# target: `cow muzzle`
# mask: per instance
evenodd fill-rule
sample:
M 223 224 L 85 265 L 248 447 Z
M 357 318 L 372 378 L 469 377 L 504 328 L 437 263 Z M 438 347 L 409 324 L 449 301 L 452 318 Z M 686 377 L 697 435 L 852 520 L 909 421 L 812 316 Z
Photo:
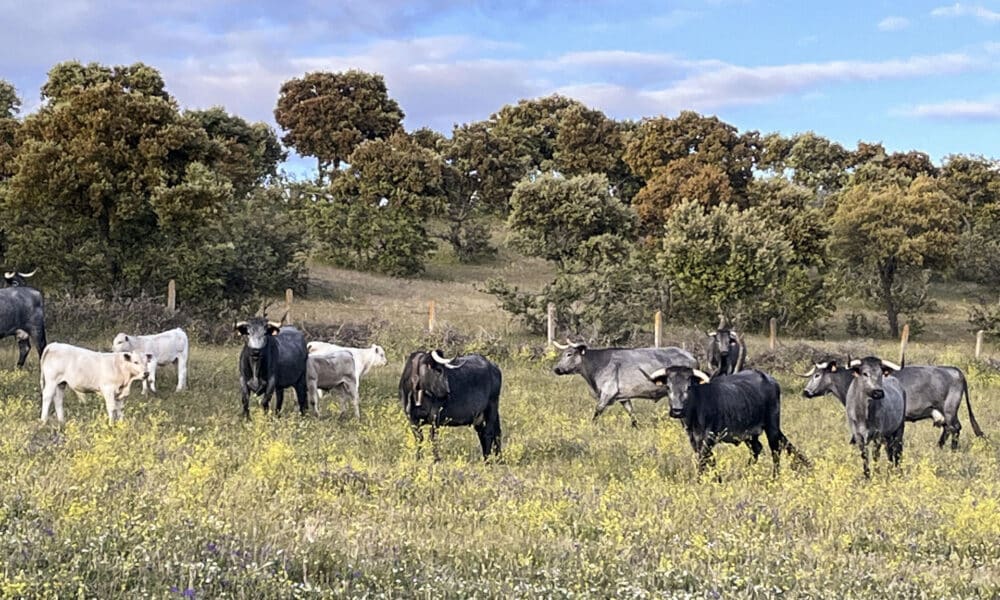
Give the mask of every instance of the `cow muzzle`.
M 670 417 L 675 418 L 679 418 L 683 417 L 683 410 L 681 409 L 675 408 L 671 408 L 669 412 Z
M 870 397 L 873 399 L 878 400 L 883 399 L 885 395 L 884 390 L 880 389 L 876 389 L 871 391 Z

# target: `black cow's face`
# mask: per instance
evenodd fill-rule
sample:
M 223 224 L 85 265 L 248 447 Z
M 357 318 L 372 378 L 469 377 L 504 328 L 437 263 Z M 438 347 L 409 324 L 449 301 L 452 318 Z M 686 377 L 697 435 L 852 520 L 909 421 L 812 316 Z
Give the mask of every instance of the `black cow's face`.
M 553 372 L 558 375 L 564 375 L 578 373 L 582 362 L 582 358 L 586 351 L 586 345 L 582 344 L 571 345 L 563 350 L 559 360 L 553 369 Z
M 830 392 L 834 389 L 834 374 L 840 372 L 840 368 L 835 360 L 819 363 L 815 363 L 811 372 L 805 375 L 808 379 L 805 389 L 802 391 L 804 396 L 810 398 L 821 396 Z
M 428 396 L 440 400 L 447 398 L 450 392 L 448 381 L 444 371 L 445 367 L 434 361 L 430 353 L 424 352 L 419 352 L 412 359 L 409 386 L 415 406 L 421 406 Z
M 672 418 L 682 418 L 687 412 L 691 403 L 692 387 L 708 381 L 708 376 L 703 372 L 684 367 L 673 367 L 659 371 L 650 378 L 654 383 L 668 387 L 669 413 Z
M 254 317 L 246 321 L 241 321 L 235 325 L 235 330 L 245 338 L 245 345 L 250 351 L 251 358 L 259 358 L 262 350 L 266 347 L 269 336 L 277 335 L 280 329 L 280 324 L 268 321 L 262 317 Z
M 877 400 L 884 397 L 883 376 L 893 373 L 893 369 L 889 366 L 885 365 L 883 361 L 874 357 L 869 357 L 862 360 L 852 362 L 851 367 L 855 380 L 855 384 L 860 386 L 863 393 L 864 397 Z
M 27 279 L 33 276 L 36 271 L 33 271 L 29 273 L 23 273 L 16 271 L 4 272 L 4 280 L 7 287 L 27 287 L 29 284 Z

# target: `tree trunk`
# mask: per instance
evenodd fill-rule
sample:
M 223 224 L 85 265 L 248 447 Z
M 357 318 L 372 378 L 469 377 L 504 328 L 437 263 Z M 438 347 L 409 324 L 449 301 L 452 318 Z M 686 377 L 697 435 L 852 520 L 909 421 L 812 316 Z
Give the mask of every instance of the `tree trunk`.
M 892 286 L 896 269 L 896 262 L 893 257 L 884 263 L 880 268 L 879 274 L 881 286 L 881 292 L 889 327 L 891 337 L 898 338 L 900 334 L 898 319 L 898 308 L 892 293 Z

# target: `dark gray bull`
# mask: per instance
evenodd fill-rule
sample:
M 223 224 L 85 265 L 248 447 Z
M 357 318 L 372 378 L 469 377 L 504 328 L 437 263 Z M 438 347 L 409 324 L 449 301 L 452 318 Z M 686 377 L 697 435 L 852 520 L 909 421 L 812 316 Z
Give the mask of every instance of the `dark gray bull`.
M 758 370 L 747 370 L 731 375 L 712 378 L 700 370 L 677 366 L 659 369 L 648 375 L 648 380 L 668 391 L 670 406 L 670 416 L 681 420 L 689 437 L 690 442 L 698 457 L 698 472 L 703 473 L 707 466 L 714 465 L 713 447 L 721 442 L 737 445 L 744 442 L 752 453 L 751 462 L 756 462 L 763 447 L 759 440 L 761 433 L 765 434 L 772 457 L 774 475 L 779 472 L 781 451 L 787 452 L 801 464 L 808 466 L 810 462 L 790 442 L 780 429 L 780 386 L 772 377 Z
M 746 354 L 746 345 L 735 330 L 721 328 L 707 333 L 710 340 L 708 351 L 709 365 L 712 370 L 712 377 L 732 374 L 744 369 Z
M 19 347 L 19 357 L 17 363 L 18 368 L 23 367 L 30 349 L 30 339 L 34 340 L 40 358 L 46 346 L 43 297 L 40 292 L 32 288 L 20 286 L 14 286 L 0 289 L 0 337 L 15 336 Z
M 436 350 L 429 353 L 425 351 L 413 352 L 408 358 L 399 382 L 400 400 L 417 443 L 418 459 L 423 438 L 421 427 L 426 424 L 431 426 L 431 442 L 434 459 L 438 461 L 437 429 L 442 426 L 473 426 L 479 438 L 484 460 L 492 454 L 499 456 L 501 451 L 501 425 L 499 411 L 499 399 L 502 383 L 502 373 L 495 364 L 479 354 L 471 354 L 447 360 Z
M 971 425 L 976 436 L 984 435 L 972 412 L 967 381 L 961 369 L 949 366 L 914 366 L 900 367 L 887 361 L 882 361 L 894 369 L 894 375 L 899 381 L 905 393 L 906 405 L 905 419 L 911 422 L 932 419 L 935 425 L 943 428 L 937 444 L 942 448 L 950 436 L 952 450 L 957 450 L 961 427 L 958 415 L 963 395 L 965 399 Z M 815 397 L 829 393 L 846 405 L 847 390 L 853 378 L 850 370 L 839 366 L 834 359 L 819 363 L 815 363 L 810 371 L 802 376 L 809 379 L 803 394 L 807 397 Z
M 880 448 L 884 443 L 889 460 L 898 467 L 901 459 L 905 424 L 906 395 L 898 379 L 892 376 L 896 369 L 894 364 L 876 357 L 867 357 L 863 359 L 849 361 L 849 369 L 852 379 L 846 394 L 846 408 L 848 422 L 853 438 L 857 443 L 863 460 L 863 471 L 866 478 L 870 478 L 869 445 L 874 445 L 874 459 L 878 461 Z
M 4 272 L 4 279 L 6 287 L 28 287 L 29 285 L 27 279 L 31 277 L 36 273 L 37 269 L 27 273 L 22 273 L 15 270 L 15 271 Z
M 280 323 L 270 322 L 262 317 L 256 317 L 235 324 L 235 330 L 246 339 L 241 352 L 239 362 L 241 397 L 244 417 L 250 419 L 249 398 L 251 392 L 262 397 L 261 406 L 266 414 L 269 409 L 271 396 L 276 395 L 275 415 L 281 412 L 285 387 L 293 387 L 296 393 L 301 414 L 305 415 L 308 405 L 306 383 L 307 351 L 303 334 L 293 327 L 281 327 Z
M 553 370 L 558 375 L 579 374 L 584 378 L 597 402 L 593 418 L 597 419 L 612 402 L 619 401 L 629 414 L 632 426 L 638 427 L 631 400 L 641 398 L 657 401 L 668 393 L 666 389 L 649 380 L 644 373 L 650 373 L 665 366 L 681 366 L 693 369 L 698 367 L 696 359 L 687 351 L 676 347 L 654 348 L 589 348 L 584 344 L 570 342 L 566 345 L 555 344 L 563 353 Z

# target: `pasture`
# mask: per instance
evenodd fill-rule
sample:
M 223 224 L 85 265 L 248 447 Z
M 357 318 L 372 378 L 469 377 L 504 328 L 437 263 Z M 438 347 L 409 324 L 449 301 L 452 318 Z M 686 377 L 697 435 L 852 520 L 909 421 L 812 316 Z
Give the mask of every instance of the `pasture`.
M 801 380 L 788 370 L 772 370 L 783 389 L 782 430 L 814 462 L 812 470 L 792 470 L 787 459 L 778 478 L 771 478 L 770 456 L 749 467 L 747 448 L 724 445 L 717 450 L 717 477 L 696 478 L 696 460 L 680 424 L 667 417 L 664 402 L 635 401 L 640 427 L 633 431 L 622 407 L 611 407 L 597 423 L 590 422 L 594 404 L 581 378 L 552 375 L 553 354 L 538 357 L 539 340 L 526 335 L 469 282 L 495 272 L 459 272 L 444 263 L 432 266 L 428 280 L 403 281 L 315 266 L 312 294 L 295 307 L 306 323 L 377 320 L 372 341 L 384 345 L 390 362 L 361 383 L 361 421 L 337 418 L 331 395 L 324 398 L 323 417 L 299 417 L 288 397 L 281 418 L 264 417 L 255 404 L 250 423 L 241 419 L 236 364 L 240 346 L 192 344 L 188 392 L 175 392 L 176 370 L 169 366 L 158 371 L 158 395 L 143 398 L 137 382 L 125 404 L 125 423 L 109 428 L 101 399 L 66 397 L 67 424 L 39 424 L 38 357 L 32 353 L 25 371 L 12 371 L 17 352 L 8 338 L 0 349 L 0 557 L 0 597 L 65 598 L 519 597 L 988 598 L 1000 594 L 1000 458 L 993 440 L 973 437 L 965 408 L 959 412 L 964 425 L 959 452 L 937 449 L 938 430 L 927 421 L 907 425 L 901 472 L 890 472 L 883 457 L 871 481 L 863 480 L 859 453 L 849 444 L 843 408 L 831 397 L 804 399 Z M 415 445 L 397 400 L 397 379 L 407 352 L 433 340 L 450 350 L 488 351 L 506 343 L 502 359 L 503 461 L 484 465 L 472 429 L 444 429 L 439 463 L 415 459 Z M 971 334 L 961 329 L 961 308 L 949 298 L 940 319 L 955 319 L 959 339 L 947 342 L 936 321 L 928 324 L 930 342 L 912 341 L 907 363 L 951 363 L 967 370 L 976 418 L 994 441 L 1000 436 L 1000 371 L 971 362 Z M 855 341 L 808 342 L 819 349 L 862 348 L 896 358 L 898 343 Z M 443 335 L 422 335 L 425 299 L 437 299 Z M 539 271 L 520 261 L 503 268 L 505 276 L 530 283 Z M 48 338 L 109 347 L 114 330 L 99 340 L 73 340 L 73 333 L 53 328 Z M 748 335 L 750 363 L 767 346 L 764 336 Z M 667 330 L 668 343 L 692 332 Z M 468 334 L 449 347 L 449 330 Z M 790 352 L 799 340 L 781 339 Z M 795 363 L 805 371 L 810 356 Z

